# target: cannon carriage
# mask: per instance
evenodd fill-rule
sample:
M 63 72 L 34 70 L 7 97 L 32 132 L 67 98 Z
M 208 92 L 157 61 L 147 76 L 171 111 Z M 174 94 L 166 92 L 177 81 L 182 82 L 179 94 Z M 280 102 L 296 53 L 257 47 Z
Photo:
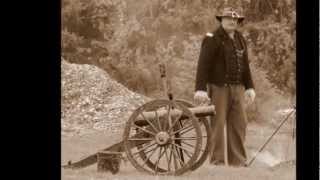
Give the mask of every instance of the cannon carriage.
M 179 175 L 190 170 L 195 170 L 201 166 L 206 160 L 209 150 L 210 136 L 208 116 L 214 116 L 214 105 L 195 107 L 189 102 L 182 100 L 173 100 L 159 99 L 148 102 L 134 111 L 127 122 L 123 133 L 123 137 L 122 141 L 112 145 L 102 150 L 79 161 L 63 166 L 65 168 L 70 168 L 74 169 L 86 167 L 92 164 L 98 163 L 98 171 L 109 170 L 113 173 L 119 172 L 120 161 L 124 154 L 134 167 L 139 170 L 150 174 L 165 175 Z
M 165 92 L 169 97 L 169 99 L 159 99 L 153 100 L 137 108 L 132 114 L 126 123 L 122 141 L 112 145 L 96 153 L 74 163 L 69 162 L 68 164 L 63 166 L 63 168 L 70 168 L 74 169 L 81 168 L 97 163 L 98 171 L 110 171 L 114 174 L 118 172 L 120 168 L 120 161 L 124 156 L 139 171 L 154 175 L 180 175 L 186 172 L 195 170 L 201 166 L 207 158 L 209 152 L 210 142 L 210 127 L 208 117 L 215 115 L 215 110 L 213 105 L 200 106 L 196 107 L 190 102 L 183 100 L 173 99 L 171 93 L 167 93 L 165 78 L 166 76 L 163 64 L 160 68 L 161 78 L 163 79 Z

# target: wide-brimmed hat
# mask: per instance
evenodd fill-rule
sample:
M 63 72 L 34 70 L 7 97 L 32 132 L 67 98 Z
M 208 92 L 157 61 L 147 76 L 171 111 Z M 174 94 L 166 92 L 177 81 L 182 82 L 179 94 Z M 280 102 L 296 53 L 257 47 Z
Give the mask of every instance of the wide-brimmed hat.
M 241 14 L 242 12 L 241 10 L 237 10 L 231 7 L 226 7 L 225 9 L 224 7 L 220 13 L 216 15 L 216 19 L 221 22 L 222 17 L 230 17 L 238 19 L 238 21 L 239 23 L 243 21 L 245 17 Z

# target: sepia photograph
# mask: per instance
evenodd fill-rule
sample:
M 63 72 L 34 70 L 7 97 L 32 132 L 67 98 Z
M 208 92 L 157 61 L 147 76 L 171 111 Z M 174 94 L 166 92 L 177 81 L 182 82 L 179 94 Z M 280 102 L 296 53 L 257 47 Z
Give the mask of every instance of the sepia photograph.
M 144 180 L 157 179 L 178 180 L 182 179 L 211 180 L 296 180 L 296 0 L 61 0 L 61 180 Z

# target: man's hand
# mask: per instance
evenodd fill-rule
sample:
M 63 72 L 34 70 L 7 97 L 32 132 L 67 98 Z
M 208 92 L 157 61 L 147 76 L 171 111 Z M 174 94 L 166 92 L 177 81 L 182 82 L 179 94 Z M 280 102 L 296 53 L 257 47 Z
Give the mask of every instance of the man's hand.
M 248 104 L 254 103 L 253 102 L 255 98 L 256 94 L 254 90 L 254 89 L 251 88 L 245 91 L 245 101 L 249 103 Z
M 208 96 L 206 91 L 196 91 L 195 95 L 194 96 L 194 100 L 196 104 L 200 105 L 205 104 L 205 103 L 210 101 L 210 98 Z

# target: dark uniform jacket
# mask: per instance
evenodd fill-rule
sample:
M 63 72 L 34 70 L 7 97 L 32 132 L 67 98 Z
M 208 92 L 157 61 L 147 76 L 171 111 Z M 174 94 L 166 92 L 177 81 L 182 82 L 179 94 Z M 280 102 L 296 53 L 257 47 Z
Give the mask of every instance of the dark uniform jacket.
M 228 84 L 238 84 L 242 83 L 245 87 L 245 89 L 254 88 L 249 65 L 248 60 L 248 56 L 246 43 L 243 37 L 240 32 L 236 31 L 234 35 L 235 42 L 230 38 L 224 29 L 220 26 L 214 33 L 213 31 L 213 36 L 206 36 L 203 40 L 200 53 L 196 77 L 196 91 L 199 90 L 207 91 L 207 84 L 211 83 L 220 86 L 224 86 Z

